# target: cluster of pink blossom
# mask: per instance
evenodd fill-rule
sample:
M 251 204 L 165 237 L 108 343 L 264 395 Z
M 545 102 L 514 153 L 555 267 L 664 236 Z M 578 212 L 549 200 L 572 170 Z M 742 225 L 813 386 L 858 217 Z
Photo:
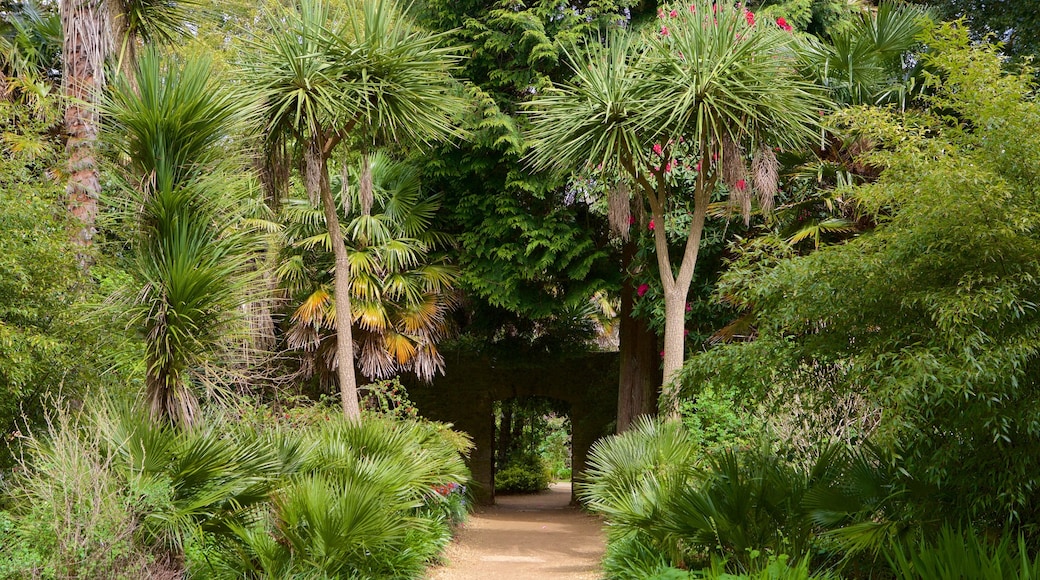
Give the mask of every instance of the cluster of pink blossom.
M 658 19 L 677 18 L 679 14 L 676 9 L 671 9 L 666 12 L 664 8 L 658 8 Z M 775 22 L 779 28 L 785 31 L 790 32 L 794 31 L 792 27 L 783 16 L 776 18 Z M 749 27 L 754 27 L 756 24 L 755 14 L 751 11 L 744 8 L 744 16 Z M 669 36 L 671 32 L 668 26 L 662 25 L 659 32 L 661 36 Z M 696 13 L 696 5 L 692 4 L 689 7 L 689 12 Z M 718 5 L 712 4 L 713 13 L 717 13 Z

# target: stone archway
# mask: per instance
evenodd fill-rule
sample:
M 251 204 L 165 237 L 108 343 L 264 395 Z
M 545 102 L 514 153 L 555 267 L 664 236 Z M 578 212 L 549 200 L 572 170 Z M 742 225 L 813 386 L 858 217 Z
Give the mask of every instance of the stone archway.
M 472 437 L 475 445 L 468 462 L 475 482 L 474 497 L 480 504 L 494 504 L 494 430 L 493 401 L 518 397 L 540 396 L 560 400 L 570 404 L 572 431 L 572 467 L 575 481 L 581 481 L 589 449 L 598 438 L 612 433 L 616 418 L 618 379 L 618 353 L 594 353 L 548 358 L 537 362 L 515 361 L 450 353 L 446 355 L 446 375 L 437 377 L 432 385 L 407 381 L 409 395 L 421 414 L 429 419 L 451 423 Z

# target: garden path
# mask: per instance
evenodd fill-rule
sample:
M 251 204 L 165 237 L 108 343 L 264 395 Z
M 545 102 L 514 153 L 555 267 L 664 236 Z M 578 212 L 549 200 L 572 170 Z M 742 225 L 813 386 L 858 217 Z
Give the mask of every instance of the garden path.
M 431 570 L 427 580 L 591 580 L 601 577 L 599 562 L 603 554 L 605 537 L 601 520 L 569 505 L 572 490 L 569 483 L 552 484 L 548 491 L 533 495 L 496 496 L 496 505 L 481 509 L 471 516 L 447 551 L 448 565 Z

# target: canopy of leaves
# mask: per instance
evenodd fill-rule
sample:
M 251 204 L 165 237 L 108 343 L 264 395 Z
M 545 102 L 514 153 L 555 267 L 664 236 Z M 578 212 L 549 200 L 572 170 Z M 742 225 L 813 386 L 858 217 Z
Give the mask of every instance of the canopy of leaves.
M 944 509 L 927 516 L 964 517 L 995 524 L 1018 519 L 1033 521 L 1040 509 L 1036 469 L 1040 447 L 1040 317 L 1037 278 L 1040 274 L 1040 205 L 1040 109 L 1029 72 L 1017 75 L 1001 72 L 1001 58 L 992 47 L 972 46 L 966 30 L 948 24 L 928 32 L 926 64 L 938 72 L 931 80 L 936 90 L 925 113 L 901 115 L 861 107 L 842 114 L 849 132 L 878 145 L 866 161 L 884 169 L 878 182 L 847 191 L 878 219 L 878 228 L 847 243 L 776 263 L 745 261 L 727 276 L 727 292 L 759 310 L 761 336 L 752 343 L 726 347 L 694 359 L 686 371 L 704 379 L 716 372 L 755 391 L 777 385 L 790 390 L 828 388 L 866 392 L 886 409 L 880 433 L 896 447 L 909 473 L 940 490 L 933 500 Z

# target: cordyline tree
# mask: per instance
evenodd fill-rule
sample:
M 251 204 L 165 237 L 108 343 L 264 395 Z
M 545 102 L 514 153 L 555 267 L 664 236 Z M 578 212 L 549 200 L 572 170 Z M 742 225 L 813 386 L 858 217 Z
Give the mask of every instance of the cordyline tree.
M 629 221 L 629 195 L 648 206 L 654 229 L 655 251 L 665 299 L 664 375 L 666 400 L 674 394 L 669 386 L 683 363 L 685 309 L 710 200 L 718 188 L 727 191 L 748 219 L 753 192 L 767 211 L 777 190 L 778 166 L 774 148 L 796 148 L 815 135 L 824 103 L 812 84 L 797 76 L 794 39 L 784 21 L 755 23 L 754 15 L 743 8 L 697 0 L 694 4 L 661 9 L 659 26 L 642 34 L 616 30 L 603 41 L 569 50 L 574 80 L 554 87 L 530 103 L 533 166 L 540 169 L 577 170 L 601 169 L 605 178 L 616 183 L 610 201 L 612 221 L 624 229 Z M 689 220 L 687 240 L 676 270 L 668 251 L 666 228 L 680 220 Z M 693 191 L 677 190 L 672 173 L 679 165 L 695 173 Z M 693 210 L 690 216 L 674 214 L 676 202 L 692 196 Z
M 248 66 L 247 88 L 261 105 L 268 151 L 282 151 L 293 145 L 303 153 L 303 182 L 311 202 L 322 206 L 328 230 L 328 242 L 335 257 L 334 284 L 335 317 L 337 332 L 336 362 L 343 409 L 349 419 L 360 420 L 351 327 L 355 317 L 350 307 L 351 276 L 354 268 L 344 242 L 340 213 L 330 187 L 329 161 L 338 149 L 350 148 L 362 154 L 363 164 L 358 186 L 363 215 L 369 215 L 374 187 L 367 158 L 374 149 L 400 143 L 422 143 L 456 134 L 452 118 L 463 109 L 463 100 L 454 96 L 452 75 L 460 58 L 456 48 L 442 46 L 443 35 L 428 33 L 414 26 L 392 0 L 349 0 L 340 12 L 317 0 L 301 0 L 292 7 L 269 15 L 270 34 L 253 39 L 254 57 Z

